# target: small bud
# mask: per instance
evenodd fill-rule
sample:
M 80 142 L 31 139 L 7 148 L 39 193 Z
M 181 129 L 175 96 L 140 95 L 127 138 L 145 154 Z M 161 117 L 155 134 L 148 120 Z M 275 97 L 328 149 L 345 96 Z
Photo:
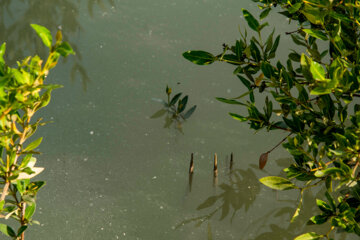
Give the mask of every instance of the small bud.
M 62 34 L 61 30 L 58 30 L 56 34 L 56 43 L 61 43 L 62 39 Z

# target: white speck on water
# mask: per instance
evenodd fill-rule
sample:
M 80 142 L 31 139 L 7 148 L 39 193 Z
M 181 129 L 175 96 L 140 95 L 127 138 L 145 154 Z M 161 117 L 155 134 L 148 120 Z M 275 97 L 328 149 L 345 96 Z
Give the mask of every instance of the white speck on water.
M 101 226 L 101 230 L 104 230 L 103 226 L 102 228 Z
M 84 158 L 83 160 L 85 163 L 88 159 L 89 158 Z
M 58 157 L 57 161 L 60 162 L 60 159 Z
M 103 45 L 98 46 L 101 48 L 103 48 Z
M 143 135 L 147 136 L 150 134 L 146 133 Z
M 163 209 L 165 208 L 162 206 L 160 206 L 161 211 Z
M 204 159 L 204 155 L 201 155 L 201 159 Z
M 92 203 L 90 203 L 89 206 L 92 207 L 95 205 Z
M 124 231 L 123 236 L 126 236 L 126 233 Z
M 117 238 L 115 239 L 119 239 L 119 236 L 118 235 L 114 236 Z
M 92 135 L 94 134 L 94 131 L 91 131 L 89 132 L 91 136 Z
M 252 188 L 250 187 L 252 186 L 248 186 L 248 189 Z
M 227 93 L 231 93 L 231 89 L 227 89 Z
M 110 178 L 105 178 L 105 181 L 108 181 L 109 179 Z
M 157 179 L 157 176 L 153 176 L 152 179 Z

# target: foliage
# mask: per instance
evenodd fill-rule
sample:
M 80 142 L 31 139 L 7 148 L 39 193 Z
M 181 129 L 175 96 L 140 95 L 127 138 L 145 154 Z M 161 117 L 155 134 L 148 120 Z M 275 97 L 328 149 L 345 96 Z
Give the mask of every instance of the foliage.
M 167 103 L 164 105 L 171 114 L 172 112 L 173 118 L 181 118 L 184 120 L 188 119 L 193 113 L 196 109 L 196 105 L 192 106 L 189 110 L 185 112 L 188 100 L 188 95 L 187 95 L 181 99 L 180 96 L 181 98 L 182 93 L 178 93 L 173 97 L 171 98 L 172 89 L 167 86 L 166 89 L 167 99 Z
M 65 57 L 70 54 L 74 54 L 70 45 L 66 42 L 62 42 L 62 35 L 61 30 L 57 32 L 55 41 L 53 41 L 50 31 L 44 27 L 36 24 L 30 24 L 41 39 L 45 46 L 49 48 L 49 54 L 45 63 L 41 60 L 39 56 L 29 57 L 17 63 L 19 65 L 14 68 L 10 67 L 5 63 L 4 58 L 6 45 L 4 42 L 0 48 L 0 151 L 1 155 L 0 162 L 0 172 L 2 193 L 0 199 L 0 218 L 6 219 L 12 218 L 19 222 L 20 226 L 16 231 L 11 227 L 2 223 L 0 225 L 0 231 L 12 239 L 24 239 L 24 232 L 28 227 L 29 224 L 38 223 L 32 218 L 36 208 L 36 196 L 40 188 L 45 185 L 45 181 L 32 181 L 31 179 L 40 173 L 44 169 L 39 167 L 35 167 L 36 158 L 33 156 L 40 153 L 35 149 L 42 143 L 42 136 L 28 144 L 27 141 L 36 131 L 38 127 L 46 124 L 41 117 L 34 121 L 33 118 L 35 113 L 49 104 L 52 90 L 61 87 L 60 85 L 46 84 L 44 82 L 50 70 L 56 66 L 61 55 Z
M 194 64 L 205 65 L 218 61 L 229 63 L 236 67 L 234 73 L 246 88 L 246 92 L 235 98 L 216 98 L 221 102 L 240 105 L 247 109 L 248 115 L 244 116 L 234 113 L 229 113 L 233 118 L 242 122 L 248 122 L 251 128 L 257 131 L 262 129 L 283 131 L 290 133 L 281 143 L 293 157 L 294 163 L 285 169 L 286 179 L 272 176 L 259 179 L 262 183 L 271 188 L 279 190 L 296 189 L 300 191 L 300 202 L 291 221 L 295 220 L 301 208 L 303 192 L 307 189 L 317 186 L 326 186 L 326 191 L 323 199 L 317 199 L 316 204 L 322 212 L 310 219 L 308 224 L 322 224 L 329 221 L 331 227 L 327 233 L 321 234 L 311 232 L 300 235 L 295 239 L 330 239 L 330 233 L 335 229 L 360 236 L 360 176 L 358 168 L 360 159 L 360 105 L 355 102 L 360 96 L 360 43 L 359 39 L 360 21 L 360 2 L 352 0 L 341 1 L 337 0 L 256 0 L 262 10 L 259 19 L 246 10 L 242 10 L 245 19 L 254 36 L 249 38 L 246 30 L 241 33 L 241 38 L 231 46 L 225 44 L 221 54 L 216 55 L 203 51 L 187 51 L 182 55 Z M 297 29 L 286 33 L 301 51 L 291 50 L 286 61 L 276 60 L 276 54 L 280 41 L 280 35 L 276 36 L 273 30 L 265 39 L 262 33 L 264 28 L 270 24 L 261 21 L 277 6 L 281 7 L 281 12 L 289 21 L 297 23 Z M 265 104 L 262 110 L 256 105 L 256 94 L 266 94 Z M 260 168 L 264 167 L 271 149 L 260 157 Z M 250 99 L 240 101 L 246 97 Z
M 173 97 L 171 97 L 172 89 L 167 86 L 166 89 L 167 101 L 161 99 L 153 98 L 154 102 L 155 101 L 161 102 L 164 106 L 165 107 L 161 109 L 152 115 L 151 118 L 158 118 L 166 114 L 167 113 L 166 123 L 165 124 L 164 128 L 168 128 L 174 121 L 177 122 L 177 127 L 179 131 L 182 131 L 181 127 L 181 123 L 191 117 L 191 115 L 195 112 L 196 108 L 196 105 L 192 106 L 191 108 L 186 111 L 185 111 L 187 106 L 188 100 L 188 95 L 184 96 L 186 97 L 181 98 L 182 92 L 178 93 Z

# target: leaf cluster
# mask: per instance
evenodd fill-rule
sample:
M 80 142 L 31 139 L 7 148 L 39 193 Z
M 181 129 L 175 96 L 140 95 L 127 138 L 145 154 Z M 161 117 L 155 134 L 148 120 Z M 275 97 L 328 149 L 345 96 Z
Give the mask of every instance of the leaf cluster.
M 50 31 L 44 27 L 36 24 L 30 24 L 44 44 L 49 50 L 49 55 L 45 62 L 38 56 L 28 57 L 21 61 L 17 62 L 17 67 L 13 68 L 7 65 L 4 59 L 6 45 L 4 42 L 0 48 L 0 166 L 0 183 L 2 190 L 0 201 L 0 218 L 7 219 L 12 218 L 18 221 L 20 225 L 19 229 L 15 231 L 9 226 L 5 224 L 0 224 L 0 231 L 6 235 L 13 239 L 24 239 L 24 232 L 27 228 L 29 224 L 37 223 L 32 217 L 36 208 L 36 195 L 40 188 L 46 184 L 42 181 L 31 181 L 31 179 L 40 173 L 44 169 L 39 167 L 35 167 L 36 159 L 34 155 L 40 153 L 36 150 L 42 141 L 41 137 L 29 143 L 27 141 L 36 131 L 38 127 L 46 124 L 41 117 L 34 121 L 33 118 L 38 111 L 49 104 L 52 90 L 61 87 L 60 85 L 50 84 L 46 84 L 45 80 L 50 70 L 55 67 L 58 61 L 61 56 L 65 57 L 74 53 L 70 45 L 66 42 L 62 42 L 62 34 L 59 30 L 56 35 L 55 41 L 53 41 Z
M 293 157 L 294 163 L 284 170 L 287 178 L 267 177 L 259 180 L 267 186 L 278 190 L 299 189 L 301 198 L 298 208 L 295 212 L 294 217 L 299 214 L 304 189 L 323 185 L 328 189 L 325 197 L 329 203 L 319 200 L 315 201 L 323 213 L 310 218 L 312 223 L 319 224 L 330 222 L 332 227 L 327 234 L 306 233 L 295 239 L 314 239 L 329 238 L 330 232 L 335 229 L 359 235 L 360 207 L 358 186 L 360 179 L 358 167 L 360 163 L 360 105 L 355 102 L 360 96 L 360 9 L 359 1 L 317 0 L 257 0 L 261 11 L 259 19 L 243 8 L 243 15 L 252 33 L 250 38 L 246 30 L 242 31 L 240 39 L 231 45 L 224 44 L 222 53 L 216 55 L 200 50 L 184 52 L 183 56 L 188 60 L 199 65 L 207 65 L 217 61 L 229 63 L 235 66 L 234 73 L 246 89 L 241 95 L 230 98 L 216 98 L 222 102 L 241 106 L 247 109 L 247 115 L 230 113 L 231 117 L 241 122 L 246 122 L 256 131 L 263 129 L 269 131 L 280 130 L 289 134 L 282 145 Z M 300 51 L 290 50 L 287 59 L 281 61 L 276 59 L 276 53 L 280 43 L 280 35 L 275 36 L 275 29 L 264 38 L 262 30 L 270 24 L 262 21 L 276 6 L 281 8 L 281 14 L 291 22 L 296 22 L 297 28 L 293 31 L 282 34 L 292 39 Z M 262 109 L 258 107 L 257 96 L 261 94 L 267 95 Z M 261 157 L 260 168 L 264 167 L 270 151 Z M 337 205 L 332 199 L 330 193 L 339 196 Z

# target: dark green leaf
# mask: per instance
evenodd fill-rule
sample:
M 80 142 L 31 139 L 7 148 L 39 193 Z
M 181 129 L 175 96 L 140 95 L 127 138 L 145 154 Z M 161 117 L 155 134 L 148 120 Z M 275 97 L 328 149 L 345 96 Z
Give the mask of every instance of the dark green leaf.
M 25 226 L 21 226 L 18 230 L 17 237 L 20 237 L 22 233 L 26 230 L 28 226 L 24 225 Z
M 0 231 L 6 235 L 10 237 L 15 237 L 17 236 L 14 231 L 10 226 L 3 224 L 0 223 Z
M 247 117 L 244 117 L 240 115 L 233 113 L 229 113 L 229 114 L 232 118 L 241 122 L 247 121 L 248 120 Z
M 258 31 L 259 27 L 259 23 L 253 16 L 250 12 L 245 9 L 242 9 L 243 14 L 250 28 L 254 30 L 254 31 Z
M 212 63 L 217 59 L 213 55 L 207 52 L 203 51 L 188 51 L 183 53 L 183 57 L 192 62 L 199 65 L 207 65 Z
M 70 54 L 75 54 L 75 53 L 69 43 L 65 42 L 63 42 L 55 48 L 56 53 L 57 52 L 64 57 L 66 57 Z
M 269 13 L 271 10 L 271 8 L 267 8 L 261 12 L 260 16 L 260 20 L 261 20 L 267 17 Z
M 236 101 L 237 100 L 228 99 L 217 97 L 216 99 L 221 102 L 229 104 L 236 104 L 240 105 L 247 106 L 246 104 Z
M 296 3 L 290 7 L 288 9 L 289 13 L 293 14 L 294 13 L 298 11 L 301 7 L 302 6 L 302 2 L 297 2 L 299 3 Z
M 182 94 L 183 93 L 179 93 L 175 95 L 171 100 L 169 105 L 171 106 L 176 104 L 176 103 Z

